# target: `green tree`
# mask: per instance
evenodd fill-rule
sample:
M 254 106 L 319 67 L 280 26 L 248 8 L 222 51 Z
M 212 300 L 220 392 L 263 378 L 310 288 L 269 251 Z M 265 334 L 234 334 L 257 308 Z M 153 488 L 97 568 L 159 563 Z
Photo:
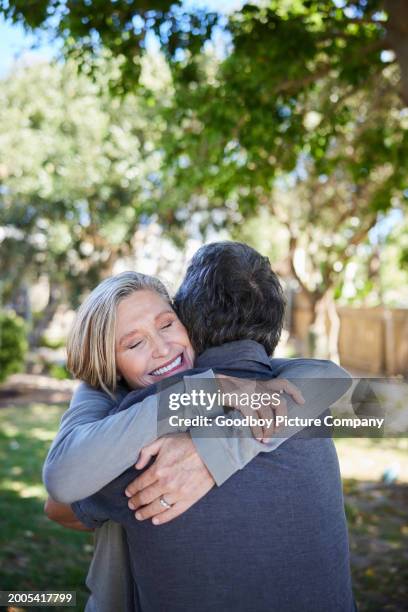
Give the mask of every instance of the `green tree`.
M 406 31 L 408 4 L 403 1 L 358 0 L 354 1 L 272 0 L 259 6 L 250 3 L 227 17 L 203 11 L 184 11 L 178 4 L 160 3 L 147 7 L 120 1 L 98 3 L 98 12 L 91 11 L 90 3 L 66 3 L 66 10 L 53 15 L 56 36 L 64 36 L 67 50 L 87 62 L 90 52 L 97 60 L 101 45 L 108 47 L 120 62 L 122 91 L 134 86 L 139 78 L 137 68 L 149 32 L 155 33 L 170 64 L 175 94 L 162 109 L 166 124 L 161 146 L 165 152 L 166 175 L 171 177 L 174 187 L 173 196 L 201 209 L 205 223 L 217 222 L 234 229 L 263 207 L 285 223 L 292 270 L 311 301 L 316 316 L 322 299 L 335 289 L 339 275 L 378 218 L 393 206 L 404 206 L 406 198 L 408 146 L 406 105 L 408 101 L 408 38 Z M 7 15 L 31 27 L 48 26 L 50 2 L 42 2 L 43 12 L 36 15 L 20 3 L 10 2 Z M 313 275 L 303 279 L 296 268 L 295 252 L 305 250 Z M 221 55 L 210 39 L 216 27 L 223 29 L 225 46 Z M 211 215 L 206 219 L 204 208 L 211 206 Z M 318 240 L 317 251 L 310 247 Z
M 354 83 L 365 76 L 367 69 L 380 70 L 378 50 L 391 49 L 395 53 L 401 68 L 402 95 L 408 104 L 408 39 L 407 35 L 408 9 L 405 0 L 271 0 L 265 3 L 248 2 L 226 22 L 224 15 L 200 8 L 186 9 L 181 1 L 157 0 L 145 4 L 134 0 L 40 0 L 30 3 L 19 0 L 8 0 L 1 3 L 1 11 L 7 18 L 32 30 L 46 29 L 65 42 L 66 50 L 82 57 L 90 52 L 97 55 L 102 45 L 122 60 L 122 72 L 128 84 L 137 80 L 140 57 L 146 46 L 146 36 L 153 31 L 170 58 L 180 58 L 180 50 L 187 50 L 193 56 L 200 52 L 216 26 L 231 32 L 234 48 L 240 47 L 245 60 L 243 73 L 250 64 L 252 69 L 259 63 L 264 75 L 276 92 L 289 91 L 296 92 L 308 87 L 333 69 L 340 69 L 345 80 Z M 275 59 L 272 66 L 268 59 Z
M 342 273 L 379 219 L 391 208 L 406 206 L 408 177 L 408 147 L 407 114 L 398 91 L 399 66 L 379 54 L 384 41 L 373 21 L 385 19 L 385 15 L 372 12 L 371 18 L 354 15 L 345 29 L 330 37 L 323 16 L 325 3 L 320 3 L 313 20 L 309 10 L 311 3 L 279 3 L 274 14 L 266 9 L 247 8 L 230 19 L 230 26 L 235 25 L 232 50 L 221 63 L 202 56 L 194 61 L 197 68 L 195 81 L 179 82 L 176 92 L 178 99 L 175 108 L 177 119 L 173 138 L 166 139 L 170 146 L 167 158 L 174 168 L 180 184 L 189 182 L 191 189 L 210 193 L 215 202 L 241 213 L 241 228 L 234 232 L 236 236 L 245 235 L 245 218 L 257 210 L 267 211 L 287 229 L 283 248 L 289 255 L 290 269 L 311 305 L 315 338 L 324 340 L 326 312 L 331 313 L 333 334 L 329 334 L 330 354 L 335 357 L 337 322 L 332 302 L 342 281 Z M 252 241 L 258 245 L 259 224 Z M 320 354 L 327 355 L 327 346 L 320 345 Z
M 268 187 L 277 172 L 294 170 L 301 153 L 306 153 L 321 165 L 321 171 L 330 170 L 325 163 L 328 148 L 344 129 L 344 125 L 357 120 L 359 109 L 350 99 L 375 97 L 381 109 L 400 112 L 408 100 L 408 38 L 405 25 L 408 21 L 408 4 L 402 0 L 300 0 L 270 1 L 259 6 L 249 3 L 227 17 L 199 9 L 185 10 L 182 5 L 161 0 L 145 5 L 131 0 L 67 2 L 46 0 L 33 4 L 10 0 L 3 8 L 4 15 L 33 29 L 46 28 L 64 40 L 67 53 L 73 53 L 87 65 L 91 56 L 97 63 L 102 48 L 108 48 L 117 59 L 124 92 L 134 86 L 139 80 L 141 60 L 149 33 L 154 33 L 170 63 L 176 89 L 172 113 L 174 139 L 166 138 L 168 159 L 180 185 L 185 185 L 191 193 L 206 190 L 211 198 L 225 199 L 239 184 L 239 206 L 245 212 L 256 207 L 257 199 L 253 187 Z M 404 163 L 406 148 L 389 146 L 390 138 L 380 125 L 367 131 L 359 129 L 361 153 L 352 159 L 356 174 L 368 179 L 371 150 L 375 156 L 382 147 L 393 162 Z M 217 26 L 231 39 L 225 50 L 225 59 L 208 61 L 207 47 Z M 387 88 L 396 93 L 389 108 L 390 97 L 381 95 Z
M 98 79 L 93 81 L 83 74 L 78 74 L 74 63 L 37 65 L 20 71 L 2 82 L 0 97 L 1 116 L 0 121 L 0 237 L 1 275 L 4 299 L 13 303 L 21 299 L 21 292 L 44 275 L 48 277 L 50 289 L 48 303 L 31 335 L 32 344 L 36 343 L 53 316 L 59 303 L 64 299 L 75 306 L 83 293 L 111 271 L 117 258 L 133 254 L 136 229 L 164 207 L 163 222 L 170 216 L 164 194 L 165 184 L 161 176 L 161 155 L 158 142 L 163 122 L 156 110 L 151 82 L 149 92 L 112 99 L 105 85 L 115 68 L 115 63 L 102 59 Z M 168 86 L 161 83 L 155 93 L 167 99 Z

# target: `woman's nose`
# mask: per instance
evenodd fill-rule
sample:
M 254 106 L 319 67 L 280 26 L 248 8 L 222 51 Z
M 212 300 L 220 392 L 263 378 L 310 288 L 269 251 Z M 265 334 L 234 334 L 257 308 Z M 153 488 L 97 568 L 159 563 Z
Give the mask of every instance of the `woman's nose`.
M 154 339 L 153 357 L 163 357 L 167 356 L 170 352 L 170 347 L 168 343 L 158 334 L 156 335 Z

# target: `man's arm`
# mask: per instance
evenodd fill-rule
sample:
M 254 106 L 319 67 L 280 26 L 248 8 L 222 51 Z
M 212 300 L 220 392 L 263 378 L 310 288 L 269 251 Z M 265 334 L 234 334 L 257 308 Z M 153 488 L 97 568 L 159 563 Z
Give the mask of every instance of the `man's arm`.
M 156 439 L 158 435 L 158 423 L 157 396 L 150 396 L 126 410 L 109 416 L 110 412 L 125 395 L 125 391 L 119 392 L 114 400 L 105 393 L 82 383 L 75 392 L 69 408 L 62 418 L 59 431 L 51 446 L 43 468 L 43 480 L 49 494 L 55 501 L 67 504 L 92 495 L 135 463 L 141 449 Z M 185 383 L 190 377 L 186 377 L 170 387 L 168 391 L 183 393 L 186 389 Z M 209 370 L 193 377 L 201 377 L 207 380 L 214 377 L 213 372 Z M 180 432 L 186 429 L 181 427 Z M 163 430 L 161 435 L 167 432 Z

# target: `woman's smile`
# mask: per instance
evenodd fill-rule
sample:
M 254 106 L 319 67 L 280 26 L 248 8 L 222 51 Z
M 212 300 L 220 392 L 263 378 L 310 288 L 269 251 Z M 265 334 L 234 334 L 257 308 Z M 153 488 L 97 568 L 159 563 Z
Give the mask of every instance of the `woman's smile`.
M 183 362 L 183 352 L 174 359 L 167 362 L 155 370 L 149 373 L 151 374 L 149 375 L 158 376 L 178 370 L 179 366 L 181 366 Z

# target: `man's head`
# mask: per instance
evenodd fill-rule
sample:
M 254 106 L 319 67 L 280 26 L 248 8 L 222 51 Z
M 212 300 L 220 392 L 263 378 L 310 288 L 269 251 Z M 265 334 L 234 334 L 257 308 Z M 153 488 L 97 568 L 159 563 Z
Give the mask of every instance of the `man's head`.
M 190 340 L 198 355 L 208 348 L 232 341 L 250 339 L 258 342 L 263 345 L 270 356 L 273 352 L 279 340 L 283 324 L 285 301 L 282 288 L 276 275 L 272 270 L 269 260 L 254 249 L 243 243 L 226 241 L 213 243 L 200 248 L 194 256 L 174 300 L 174 307 L 180 319 L 189 332 Z

